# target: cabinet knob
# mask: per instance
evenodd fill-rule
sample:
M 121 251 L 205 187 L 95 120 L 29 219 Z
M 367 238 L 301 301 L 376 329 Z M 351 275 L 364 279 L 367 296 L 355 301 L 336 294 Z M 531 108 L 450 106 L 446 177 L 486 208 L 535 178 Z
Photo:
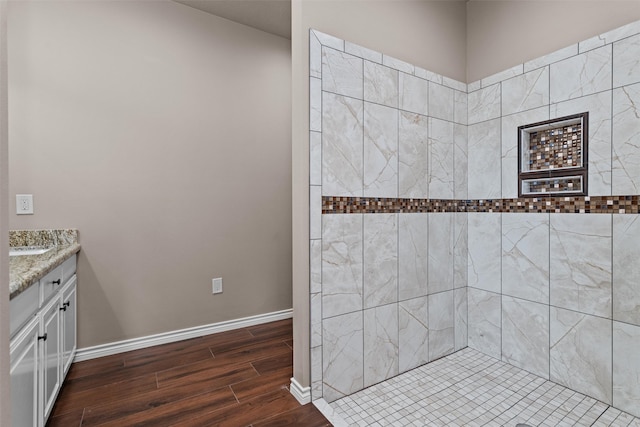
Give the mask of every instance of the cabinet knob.
M 61 311 L 66 311 L 67 307 L 64 303 L 59 309 Z
M 61 279 L 57 279 L 57 280 L 52 281 L 52 284 L 60 285 L 61 281 Z
M 38 340 L 41 340 L 46 341 L 47 339 L 47 333 L 46 333 L 42 336 L 38 336 Z

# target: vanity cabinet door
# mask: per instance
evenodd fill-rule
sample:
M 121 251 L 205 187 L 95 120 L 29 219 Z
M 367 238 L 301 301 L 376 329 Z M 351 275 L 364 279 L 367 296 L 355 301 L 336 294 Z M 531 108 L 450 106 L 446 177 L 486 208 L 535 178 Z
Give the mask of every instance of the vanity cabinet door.
M 39 340 L 40 320 L 37 315 L 11 340 L 10 351 L 11 410 L 12 427 L 33 427 L 41 425 L 38 408 L 39 362 Z
M 61 384 L 60 367 L 60 315 L 61 297 L 57 295 L 41 312 L 41 336 L 43 337 L 41 345 L 43 349 L 42 354 L 42 384 L 41 388 L 43 393 L 42 406 L 42 419 L 46 420 L 55 402 L 56 397 Z
M 62 316 L 61 320 L 62 330 L 62 353 L 61 378 L 64 378 L 69 369 L 74 357 L 76 348 L 77 325 L 76 321 L 77 317 L 76 296 L 76 276 L 74 275 L 67 283 L 62 291 L 62 304 L 61 308 Z

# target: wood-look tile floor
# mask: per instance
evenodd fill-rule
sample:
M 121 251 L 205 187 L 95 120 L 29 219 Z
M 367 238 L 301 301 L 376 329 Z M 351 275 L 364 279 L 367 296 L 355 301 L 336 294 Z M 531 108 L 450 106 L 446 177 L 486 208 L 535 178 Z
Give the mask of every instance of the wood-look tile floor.
M 292 371 L 292 324 L 291 319 L 269 323 L 76 363 L 72 365 L 47 424 L 48 427 L 93 426 L 250 426 L 254 427 L 291 426 L 332 426 L 312 404 L 301 406 L 288 390 Z

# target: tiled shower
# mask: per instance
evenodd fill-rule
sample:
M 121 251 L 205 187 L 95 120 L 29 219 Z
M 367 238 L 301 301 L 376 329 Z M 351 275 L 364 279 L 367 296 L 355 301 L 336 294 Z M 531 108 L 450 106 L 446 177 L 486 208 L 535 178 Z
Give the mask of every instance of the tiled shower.
M 467 85 L 315 30 L 310 32 L 310 221 L 312 398 L 333 401 L 457 351 L 469 347 L 640 417 L 640 221 L 637 216 L 640 191 L 640 23 L 636 22 Z M 588 194 L 542 194 L 538 197 L 519 197 L 518 127 L 588 111 L 588 159 Z

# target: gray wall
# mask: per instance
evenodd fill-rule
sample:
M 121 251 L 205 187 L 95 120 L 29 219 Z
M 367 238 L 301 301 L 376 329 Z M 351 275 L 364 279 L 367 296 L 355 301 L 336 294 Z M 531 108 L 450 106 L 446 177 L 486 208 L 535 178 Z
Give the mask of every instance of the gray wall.
M 11 2 L 9 19 L 10 199 L 17 193 L 34 194 L 34 216 L 17 216 L 11 202 L 10 228 L 79 228 L 82 249 L 79 259 L 79 348 L 291 308 L 291 164 L 290 41 L 169 1 Z M 211 278 L 224 278 L 224 294 L 211 295 Z

